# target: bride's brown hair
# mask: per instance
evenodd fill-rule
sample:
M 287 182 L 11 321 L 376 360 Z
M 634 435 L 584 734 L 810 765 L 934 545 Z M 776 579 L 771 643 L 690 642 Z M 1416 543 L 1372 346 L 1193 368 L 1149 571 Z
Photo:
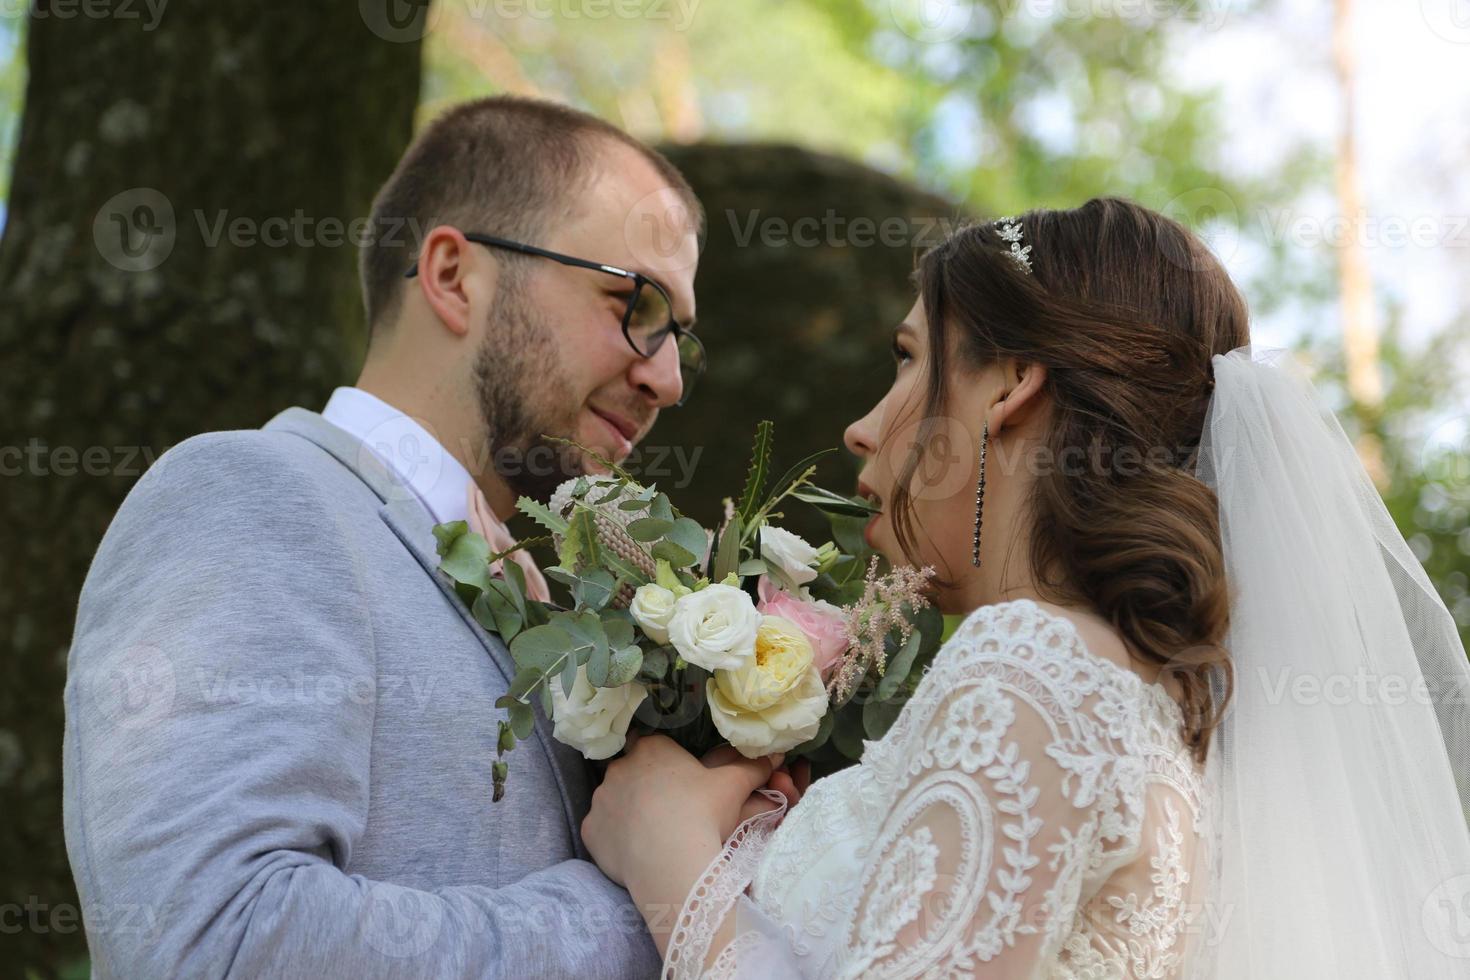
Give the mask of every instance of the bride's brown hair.
M 1081 456 L 1085 465 L 1040 467 L 1028 506 L 1033 525 L 1029 547 L 1038 586 L 1049 602 L 1085 604 L 1105 617 L 1141 657 L 1179 676 L 1183 691 L 1184 739 L 1202 761 L 1233 681 L 1225 640 L 1230 606 L 1215 493 L 1193 474 L 1213 380 L 1211 358 L 1249 343 L 1247 305 L 1222 267 L 1197 236 L 1165 216 L 1126 200 L 1099 197 L 1073 210 L 1036 210 L 1019 217 L 1032 271 L 1021 269 L 993 223 L 964 227 L 920 257 L 915 276 L 928 324 L 928 393 L 917 441 L 898 479 L 892 509 L 898 542 L 910 559 L 915 555 L 910 483 L 947 403 L 947 350 L 975 370 L 1008 357 L 1045 366 L 1054 413 L 1046 448 L 1053 462 Z M 1211 709 L 1208 675 L 1219 669 L 1227 694 L 1218 711 Z M 1113 464 L 1122 449 L 1135 464 Z

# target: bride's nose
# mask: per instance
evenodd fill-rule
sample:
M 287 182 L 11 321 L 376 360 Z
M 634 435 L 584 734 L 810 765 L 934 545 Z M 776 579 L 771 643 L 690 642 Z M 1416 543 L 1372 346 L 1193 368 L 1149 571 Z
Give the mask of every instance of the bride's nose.
M 872 455 L 875 451 L 876 443 L 876 428 L 873 423 L 874 413 L 870 413 L 849 425 L 844 433 L 844 443 L 848 450 L 862 459 Z

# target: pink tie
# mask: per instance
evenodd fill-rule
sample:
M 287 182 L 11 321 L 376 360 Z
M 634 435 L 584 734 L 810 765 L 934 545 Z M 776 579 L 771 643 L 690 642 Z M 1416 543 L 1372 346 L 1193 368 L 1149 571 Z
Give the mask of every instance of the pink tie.
M 468 522 L 470 529 L 484 537 L 490 545 L 492 552 L 500 552 L 512 547 L 516 543 L 505 524 L 498 518 L 477 486 L 472 481 L 468 486 Z M 527 551 L 522 548 L 508 557 L 522 568 L 526 582 L 527 597 L 535 601 L 549 602 L 551 598 L 546 580 Z M 491 566 L 491 573 L 504 576 L 500 561 Z

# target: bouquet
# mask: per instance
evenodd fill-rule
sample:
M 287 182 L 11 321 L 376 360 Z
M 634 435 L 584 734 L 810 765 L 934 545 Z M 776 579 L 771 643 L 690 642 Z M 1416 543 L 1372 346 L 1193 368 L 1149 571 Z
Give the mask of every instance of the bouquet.
M 495 705 L 504 710 L 493 773 L 495 801 L 503 797 L 509 767 L 504 756 L 533 732 L 536 702 L 553 724 L 554 737 L 596 761 L 621 751 L 631 724 L 665 733 L 697 755 L 725 741 L 749 758 L 782 751 L 838 767 L 861 757 L 864 738 L 878 739 L 892 723 L 938 645 L 943 623 L 922 592 L 933 569 L 881 568 L 881 559 L 867 550 L 859 528 L 875 510 L 867 500 L 840 495 L 812 484 L 820 451 L 770 481 L 773 425 L 763 421 L 757 430 L 747 479 L 739 498 L 726 498 L 723 521 L 713 530 L 680 513 L 656 486 L 644 486 L 613 463 L 578 445 L 609 472 L 566 481 L 546 504 L 522 496 L 517 508 L 550 533 L 497 553 L 462 521 L 435 526 L 441 568 L 482 627 L 504 639 L 518 668 L 508 691 Z M 572 608 L 528 599 L 520 566 L 503 559 L 519 548 L 550 542 L 559 562 L 543 572 L 569 589 Z M 835 540 L 816 547 L 775 523 L 779 506 L 792 499 L 817 507 L 831 520 Z

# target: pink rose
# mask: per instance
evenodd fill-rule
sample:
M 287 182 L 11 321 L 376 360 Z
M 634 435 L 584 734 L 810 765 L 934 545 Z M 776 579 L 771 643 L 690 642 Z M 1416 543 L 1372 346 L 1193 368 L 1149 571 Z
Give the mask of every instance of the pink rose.
M 813 646 L 814 662 L 825 682 L 852 644 L 845 627 L 845 616 L 842 609 L 826 601 L 813 599 L 805 600 L 775 586 L 765 575 L 758 582 L 759 603 L 756 609 L 762 614 L 782 617 L 798 625 Z

